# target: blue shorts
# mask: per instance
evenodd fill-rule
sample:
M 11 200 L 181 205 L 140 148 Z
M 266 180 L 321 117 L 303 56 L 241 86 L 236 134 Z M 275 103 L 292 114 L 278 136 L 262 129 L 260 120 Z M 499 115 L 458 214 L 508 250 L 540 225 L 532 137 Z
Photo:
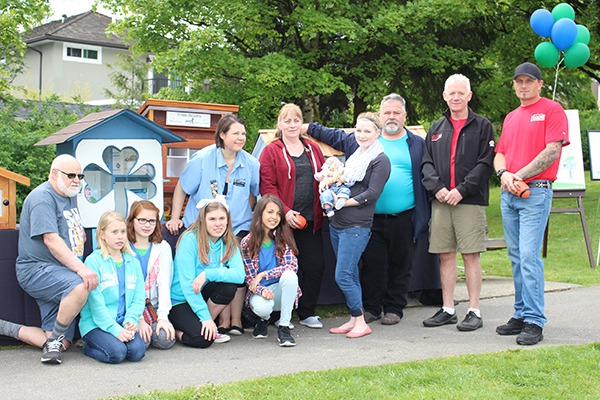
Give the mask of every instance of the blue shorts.
M 40 309 L 42 324 L 41 328 L 45 331 L 52 331 L 55 323 L 60 302 L 71 293 L 74 288 L 83 283 L 81 277 L 66 267 L 61 265 L 48 264 L 41 267 L 31 274 L 26 283 L 22 285 L 23 289 L 32 297 L 36 300 Z M 70 341 L 73 341 L 76 323 L 74 319 L 65 334 L 65 338 Z

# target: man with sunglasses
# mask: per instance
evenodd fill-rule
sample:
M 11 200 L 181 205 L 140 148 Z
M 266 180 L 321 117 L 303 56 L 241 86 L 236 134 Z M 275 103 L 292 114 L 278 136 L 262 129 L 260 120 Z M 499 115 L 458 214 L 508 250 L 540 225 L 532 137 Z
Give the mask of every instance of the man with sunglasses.
M 84 177 L 79 162 L 71 155 L 60 155 L 53 160 L 48 180 L 33 190 L 24 201 L 20 220 L 18 257 L 16 264 L 16 273 L 20 286 L 37 301 L 41 312 L 42 327 L 31 327 L 0 320 L 0 334 L 12 337 L 34 346 L 42 348 L 42 363 L 53 364 L 61 364 L 61 351 L 69 346 L 73 339 L 75 327 L 74 320 L 85 303 L 90 291 L 98 286 L 98 277 L 94 272 L 84 265 L 82 261 L 85 236 L 75 197 L 80 191 L 81 181 Z

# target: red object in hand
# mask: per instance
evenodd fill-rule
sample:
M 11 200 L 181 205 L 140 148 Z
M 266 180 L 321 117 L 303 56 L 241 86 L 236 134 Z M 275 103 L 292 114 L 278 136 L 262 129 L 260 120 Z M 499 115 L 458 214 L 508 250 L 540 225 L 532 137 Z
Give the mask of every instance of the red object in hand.
M 530 189 L 528 185 L 522 181 L 515 180 L 512 185 L 514 185 L 516 190 L 515 195 L 521 198 L 528 198 L 530 194 Z
M 306 228 L 308 223 L 307 222 L 305 218 L 300 214 L 297 214 L 296 217 L 297 218 L 299 222 L 299 226 L 298 229 L 304 229 Z

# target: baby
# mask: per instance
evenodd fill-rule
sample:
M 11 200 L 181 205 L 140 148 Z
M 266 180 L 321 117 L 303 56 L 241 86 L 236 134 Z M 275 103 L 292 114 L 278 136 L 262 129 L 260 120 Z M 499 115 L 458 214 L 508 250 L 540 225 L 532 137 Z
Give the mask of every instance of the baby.
M 322 170 L 314 175 L 315 179 L 320 182 L 319 187 L 321 205 L 325 212 L 327 217 L 331 217 L 335 214 L 335 210 L 341 209 L 349 198 L 351 193 L 349 187 L 345 184 L 344 177 L 344 164 L 336 157 L 328 157 L 322 167 Z

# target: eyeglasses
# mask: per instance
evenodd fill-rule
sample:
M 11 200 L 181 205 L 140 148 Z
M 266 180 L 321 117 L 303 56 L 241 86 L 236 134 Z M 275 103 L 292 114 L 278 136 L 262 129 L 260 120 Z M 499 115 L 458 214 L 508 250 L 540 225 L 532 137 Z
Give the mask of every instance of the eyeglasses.
M 85 176 L 84 174 L 80 174 L 70 173 L 65 172 L 59 169 L 55 169 L 58 171 L 62 173 L 67 176 L 68 179 L 73 180 L 76 176 L 79 180 L 83 180 Z
M 148 224 L 152 226 L 156 225 L 157 221 L 156 219 L 134 218 L 142 225 L 144 225 Z

